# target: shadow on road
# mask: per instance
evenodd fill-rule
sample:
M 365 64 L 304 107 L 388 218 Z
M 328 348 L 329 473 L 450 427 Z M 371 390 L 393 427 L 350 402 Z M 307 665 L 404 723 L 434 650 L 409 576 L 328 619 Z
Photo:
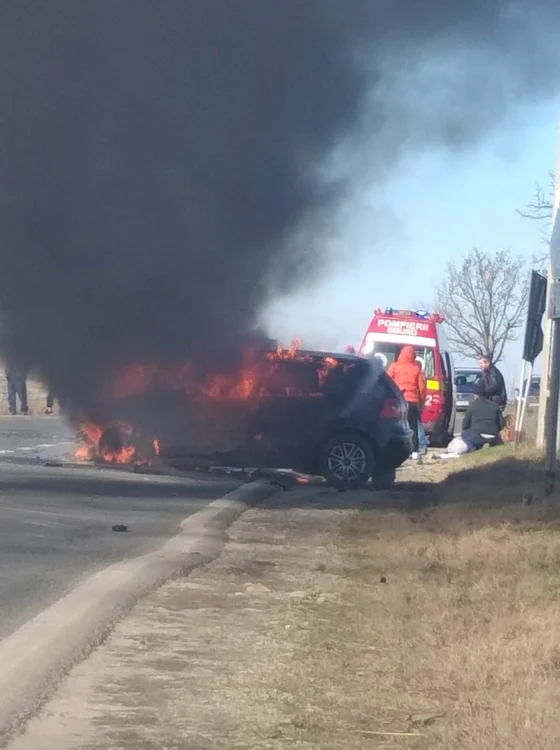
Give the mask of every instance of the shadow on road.
M 51 494 L 98 496 L 120 498 L 167 498 L 190 497 L 197 500 L 214 498 L 220 494 L 225 494 L 240 485 L 235 480 L 222 482 L 203 480 L 165 481 L 165 478 L 136 476 L 124 473 L 120 476 L 103 476 L 102 472 L 90 472 L 86 475 L 81 475 L 76 471 L 74 476 L 69 472 L 57 475 L 57 469 L 51 469 L 41 473 L 30 474 L 24 470 L 20 472 L 0 476 L 0 492 L 21 493 L 35 492 L 43 496 Z
M 503 510 L 503 520 L 507 522 L 508 515 L 517 520 L 519 508 L 536 519 L 553 521 L 560 518 L 560 475 L 556 493 L 548 496 L 544 493 L 544 469 L 541 460 L 529 458 L 523 459 L 506 457 L 483 465 L 465 465 L 460 470 L 457 465 L 448 476 L 439 481 L 430 478 L 430 465 L 423 466 L 417 480 L 398 481 L 391 490 L 364 489 L 356 491 L 341 492 L 327 487 L 314 487 L 310 493 L 294 486 L 270 499 L 267 503 L 282 507 L 308 507 L 329 509 L 374 508 L 408 513 L 437 507 L 446 508 L 459 515 L 467 512 L 477 514 Z

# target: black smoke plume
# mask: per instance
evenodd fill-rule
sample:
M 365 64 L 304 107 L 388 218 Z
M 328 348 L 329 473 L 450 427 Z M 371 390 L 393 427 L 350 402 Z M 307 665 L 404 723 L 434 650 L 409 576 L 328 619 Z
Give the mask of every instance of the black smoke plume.
M 0 303 L 4 353 L 11 361 L 38 371 L 64 397 L 86 408 L 106 373 L 123 362 L 188 360 L 219 351 L 253 330 L 270 296 L 309 282 L 328 261 L 310 238 L 324 229 L 351 184 L 350 176 L 328 168 L 332 154 L 346 145 L 373 174 L 385 174 L 407 150 L 437 144 L 464 146 L 498 124 L 521 100 L 549 94 L 560 81 L 558 61 L 560 4 L 549 0 L 69 0 L 5 0 L 0 10 Z

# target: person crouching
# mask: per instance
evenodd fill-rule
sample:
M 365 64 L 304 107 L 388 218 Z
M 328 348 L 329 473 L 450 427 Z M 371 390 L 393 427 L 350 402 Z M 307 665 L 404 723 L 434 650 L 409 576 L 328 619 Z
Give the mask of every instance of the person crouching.
M 483 384 L 479 384 L 473 399 L 466 412 L 463 420 L 461 437 L 471 450 L 478 450 L 486 444 L 493 446 L 498 445 L 501 441 L 500 434 L 504 427 L 504 419 L 501 406 L 486 396 Z

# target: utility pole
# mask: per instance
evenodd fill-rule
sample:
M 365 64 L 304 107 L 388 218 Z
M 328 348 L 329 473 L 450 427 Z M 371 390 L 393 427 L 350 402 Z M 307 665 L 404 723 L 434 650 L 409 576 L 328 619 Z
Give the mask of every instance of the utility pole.
M 544 448 L 547 416 L 550 398 L 550 350 L 552 327 L 550 318 L 548 316 L 550 308 L 550 291 L 552 284 L 552 275 L 549 263 L 548 278 L 547 306 L 545 313 L 543 342 L 541 379 L 539 393 L 538 415 L 537 424 L 536 444 L 538 448 Z M 521 384 L 519 389 L 523 390 L 523 384 Z
M 547 492 L 551 492 L 555 485 L 560 426 L 559 421 L 560 391 L 560 209 L 560 154 L 559 152 L 555 183 L 555 190 L 553 210 L 553 226 L 550 243 L 550 254 L 549 289 L 547 311 L 547 330 L 549 338 L 548 347 L 548 364 L 546 368 L 547 390 L 548 397 L 546 401 L 544 420 L 544 434 L 546 485 Z
M 553 255 L 552 236 L 551 238 L 551 252 L 549 261 L 547 307 L 545 318 L 542 367 L 538 413 L 537 434 L 536 439 L 537 447 L 546 449 L 547 438 L 550 433 L 549 423 L 553 415 L 551 411 L 551 399 L 553 395 L 553 363 L 554 359 L 552 355 L 553 332 L 554 328 L 551 316 L 551 306 L 553 302 L 552 294 L 554 279 L 553 267 L 555 262 Z M 555 189 L 552 221 L 554 230 L 560 206 L 560 130 L 559 138 L 555 184 Z M 553 441 L 559 445 L 557 438 Z M 560 240 L 557 239 L 557 244 L 560 244 Z M 558 387 L 554 387 L 557 392 Z

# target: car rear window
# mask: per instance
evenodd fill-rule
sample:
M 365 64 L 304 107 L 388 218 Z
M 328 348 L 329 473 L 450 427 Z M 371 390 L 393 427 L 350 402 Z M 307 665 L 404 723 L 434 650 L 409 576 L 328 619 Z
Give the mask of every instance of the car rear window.
M 480 371 L 470 371 L 468 372 L 460 372 L 456 374 L 455 380 L 455 384 L 458 390 L 465 393 L 473 393 L 481 375 Z
M 266 379 L 266 394 L 271 397 L 292 396 L 326 397 L 346 400 L 354 394 L 371 371 L 368 363 L 363 360 L 339 360 L 334 357 L 327 356 L 323 357 L 310 356 L 307 358 L 296 358 L 283 360 L 276 363 Z

